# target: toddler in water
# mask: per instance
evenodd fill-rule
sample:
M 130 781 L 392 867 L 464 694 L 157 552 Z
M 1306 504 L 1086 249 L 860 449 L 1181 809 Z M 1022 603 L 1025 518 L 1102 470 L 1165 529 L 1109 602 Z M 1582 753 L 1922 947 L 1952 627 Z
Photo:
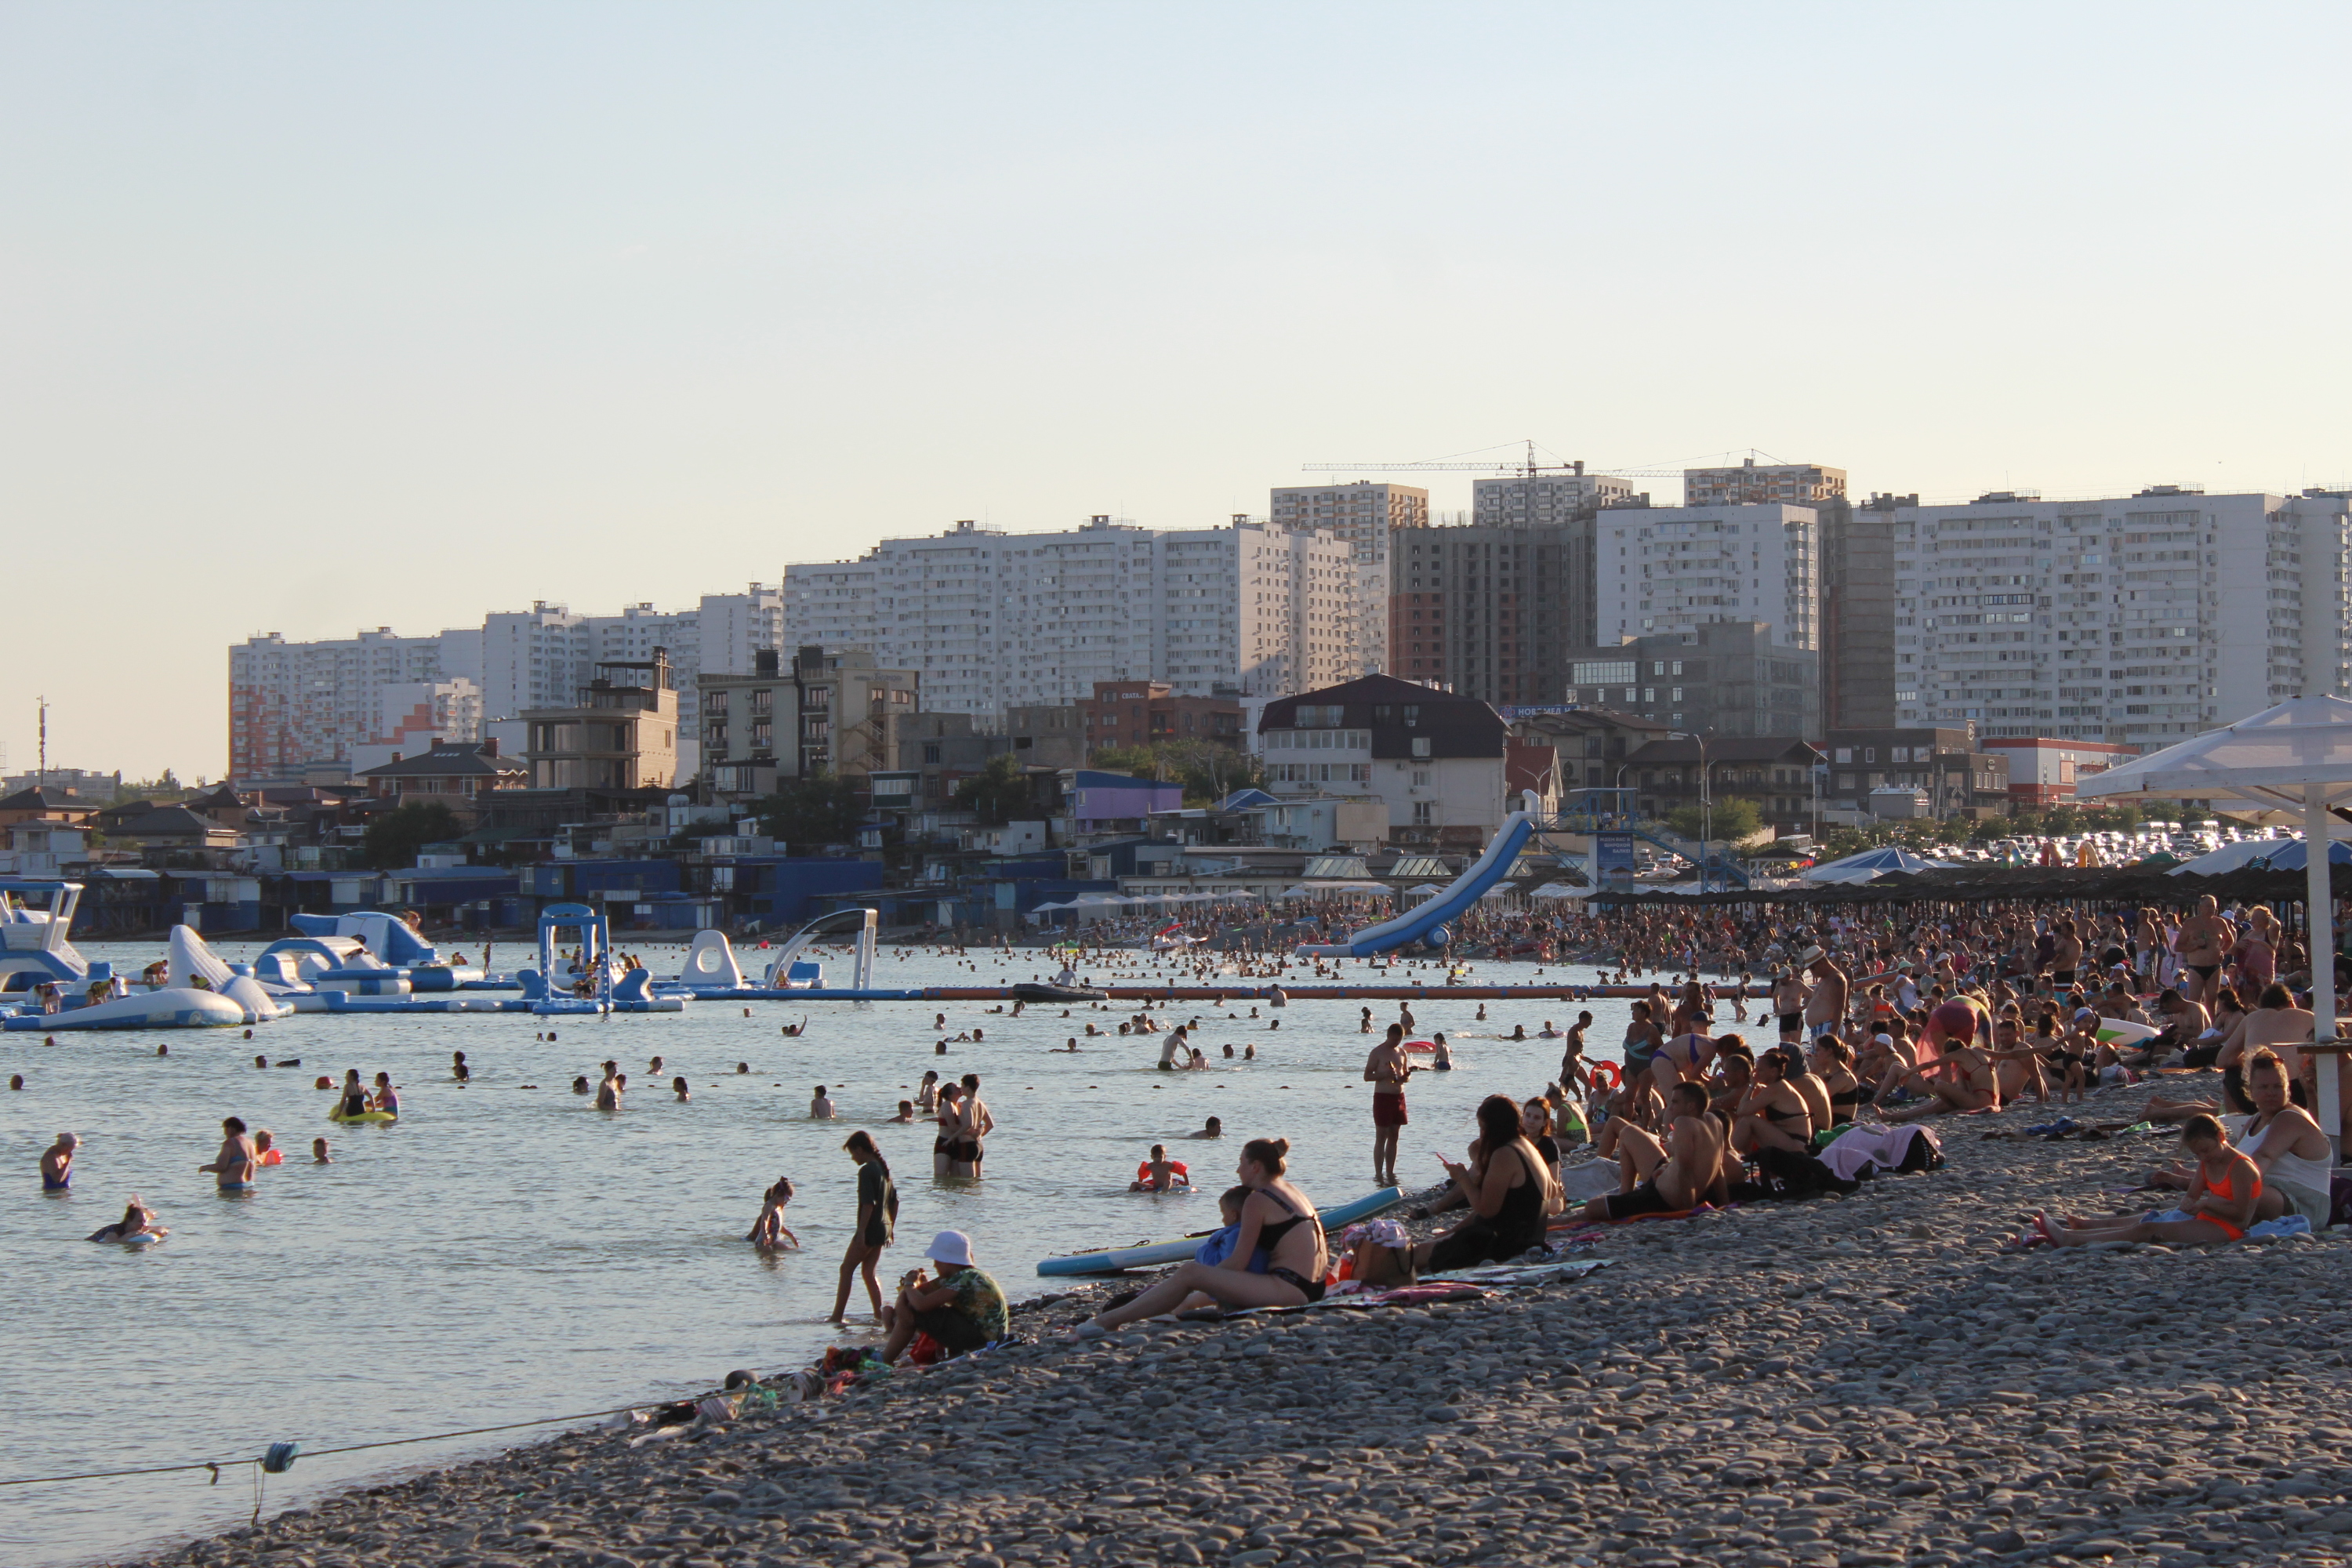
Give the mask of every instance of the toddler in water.
M 781 1222 L 783 1209 L 794 1194 L 795 1188 L 788 1176 L 779 1179 L 763 1195 L 761 1208 L 753 1226 L 745 1238 L 756 1247 L 764 1248 L 781 1247 L 786 1240 L 796 1249 L 800 1245 L 797 1237 Z

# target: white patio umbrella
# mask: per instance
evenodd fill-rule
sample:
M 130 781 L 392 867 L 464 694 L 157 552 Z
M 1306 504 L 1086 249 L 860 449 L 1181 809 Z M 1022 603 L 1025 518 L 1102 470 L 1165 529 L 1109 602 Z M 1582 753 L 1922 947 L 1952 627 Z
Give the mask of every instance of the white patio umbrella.
M 1437 896 L 1443 889 L 1435 885 L 1426 884 L 1419 884 L 1405 890 L 1404 897 L 1418 900 Z
M 1549 900 L 1579 899 L 1588 897 L 1594 889 L 1588 888 L 1577 887 L 1556 881 L 1549 881 L 1536 888 L 1528 895 L 1533 899 Z
M 2242 721 L 2079 781 L 2076 796 L 2117 800 L 2246 800 L 2273 810 L 2300 806 L 2307 842 L 2327 843 L 2331 818 L 2328 808 L 2352 800 L 2352 702 L 2327 695 L 2293 699 Z M 2336 944 L 2327 856 L 2306 856 L 2306 903 L 2316 1038 L 2332 1041 L 2338 1036 L 2333 955 Z M 2336 1071 L 2318 1072 L 2319 1121 L 2340 1150 L 2341 1119 Z

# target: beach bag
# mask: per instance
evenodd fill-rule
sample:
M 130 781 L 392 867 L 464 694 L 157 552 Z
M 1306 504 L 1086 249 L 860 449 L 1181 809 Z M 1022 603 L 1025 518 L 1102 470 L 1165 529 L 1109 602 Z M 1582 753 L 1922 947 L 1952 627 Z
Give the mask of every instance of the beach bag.
M 1903 1158 L 1895 1168 L 1898 1173 L 1917 1173 L 1941 1169 L 1946 1162 L 1935 1135 L 1927 1128 L 1913 1128 L 1913 1134 Z

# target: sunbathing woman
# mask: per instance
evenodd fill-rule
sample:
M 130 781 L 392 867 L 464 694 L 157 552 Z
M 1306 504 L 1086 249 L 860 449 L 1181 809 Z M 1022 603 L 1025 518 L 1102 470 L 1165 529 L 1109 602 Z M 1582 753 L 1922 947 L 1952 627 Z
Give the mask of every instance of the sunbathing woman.
M 1853 1122 L 1860 1099 L 1860 1084 L 1853 1069 L 1853 1048 L 1833 1035 L 1823 1035 L 1812 1043 L 1809 1052 L 1809 1065 L 1824 1088 L 1829 1110 L 1829 1127 Z
M 1810 1152 L 1813 1119 L 1802 1095 L 1786 1081 L 1787 1059 L 1777 1050 L 1764 1052 L 1756 1061 L 1754 1080 L 1731 1118 L 1731 1136 L 1734 1148 L 1746 1154 L 1765 1147 L 1800 1153 Z
M 1355 1277 L 1370 1287 L 1417 1279 L 1425 1270 L 1440 1272 L 1512 1258 L 1543 1243 L 1546 1214 L 1559 1208 L 1558 1183 L 1538 1151 L 1525 1134 L 1521 1109 L 1506 1095 L 1489 1095 L 1475 1112 L 1480 1134 L 1474 1165 L 1446 1164 L 1455 1195 L 1471 1207 L 1472 1214 L 1445 1237 L 1407 1247 L 1388 1247 L 1366 1241 L 1358 1249 Z
M 1231 1254 L 1217 1266 L 1187 1261 L 1132 1300 L 1102 1313 L 1076 1331 L 1080 1338 L 1093 1338 L 1123 1324 L 1174 1311 L 1196 1290 L 1225 1307 L 1297 1306 L 1322 1299 L 1328 1259 L 1327 1245 L 1313 1203 L 1286 1178 L 1288 1141 L 1259 1139 L 1245 1143 L 1236 1167 L 1240 1182 L 1253 1191 L 1242 1208 L 1241 1231 Z M 1249 1259 L 1261 1247 L 1268 1253 L 1269 1267 L 1264 1275 L 1248 1272 Z M 1517 1109 L 1510 1113 L 1516 1128 Z
M 2231 1144 L 2218 1120 L 2200 1115 L 2184 1123 L 2181 1139 L 2197 1165 L 2178 1218 L 2084 1222 L 2037 1214 L 2034 1224 L 2042 1237 L 2053 1245 L 2074 1247 L 2111 1241 L 2161 1241 L 2201 1244 L 2242 1238 L 2255 1217 L 2263 1188 L 2263 1175 L 2255 1162 Z

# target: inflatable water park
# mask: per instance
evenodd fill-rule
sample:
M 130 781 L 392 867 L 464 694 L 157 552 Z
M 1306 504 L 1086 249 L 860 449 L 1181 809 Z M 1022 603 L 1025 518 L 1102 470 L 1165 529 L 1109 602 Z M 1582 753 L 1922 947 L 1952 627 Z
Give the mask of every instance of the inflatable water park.
M 606 916 L 586 904 L 557 903 L 540 911 L 533 961 L 504 973 L 446 960 L 404 917 L 385 911 L 291 915 L 295 934 L 274 941 L 249 963 L 225 962 L 187 925 L 172 928 L 163 957 L 133 977 L 78 952 L 69 935 L 84 887 L 74 881 L 0 879 L 0 1031 L 249 1027 L 300 1013 L 397 1016 L 431 1013 L 520 1013 L 541 1016 L 677 1013 L 698 1002 L 1019 1001 L 1033 1004 L 1265 1000 L 1587 998 L 1644 995 L 1645 987 L 1554 984 L 1282 983 L 1266 980 L 1088 988 L 1067 971 L 1054 983 L 962 986 L 875 987 L 878 911 L 850 907 L 813 921 L 784 941 L 751 976 L 724 932 L 706 929 L 692 938 L 677 975 L 658 976 L 615 953 Z M 1337 942 L 1298 947 L 1300 959 L 1366 959 L 1413 951 L 1433 954 L 1450 942 L 1450 925 L 1506 876 L 1541 822 L 1530 808 L 1509 814 L 1482 854 L 1433 898 Z M 845 944 L 850 952 L 848 984 L 831 984 L 815 950 Z

